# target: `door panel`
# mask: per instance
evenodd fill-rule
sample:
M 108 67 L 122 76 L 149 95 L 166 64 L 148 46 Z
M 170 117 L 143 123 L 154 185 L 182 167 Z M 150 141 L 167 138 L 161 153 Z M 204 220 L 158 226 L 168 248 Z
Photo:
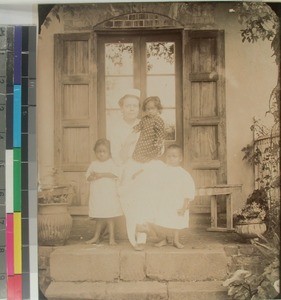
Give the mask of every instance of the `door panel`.
M 94 41 L 93 34 L 87 33 L 79 33 L 75 34 L 61 34 L 55 35 L 55 168 L 59 174 L 63 175 L 56 184 L 61 184 L 67 182 L 73 184 L 77 192 L 77 197 L 73 199 L 73 205 L 88 205 L 88 197 L 85 191 L 85 171 L 93 157 L 93 144 L 97 137 L 97 129 L 96 122 L 97 118 L 96 99 L 94 86 L 96 85 L 95 70 Z
M 226 183 L 226 177 L 225 124 L 224 91 L 223 65 L 224 61 L 223 40 L 223 32 L 217 31 L 191 31 L 186 33 L 185 39 L 186 45 L 185 61 L 188 72 L 188 76 L 186 76 L 187 92 L 186 94 L 185 127 L 188 132 L 185 143 L 188 155 L 188 166 L 195 179 L 196 186 L 211 186 L 220 183 Z M 192 211 L 202 213 L 210 211 L 210 197 L 197 197 L 192 204 Z

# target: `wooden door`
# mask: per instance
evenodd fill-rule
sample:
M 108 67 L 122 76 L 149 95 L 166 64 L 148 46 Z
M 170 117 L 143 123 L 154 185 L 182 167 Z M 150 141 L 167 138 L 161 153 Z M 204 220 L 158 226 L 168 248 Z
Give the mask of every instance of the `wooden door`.
M 225 117 L 224 74 L 224 40 L 222 31 L 190 31 L 185 33 L 185 62 L 186 74 L 184 82 L 184 87 L 185 103 L 184 108 L 185 132 L 184 137 L 185 141 L 186 165 L 191 171 L 197 187 L 202 186 L 210 186 L 220 183 L 226 183 L 226 140 Z M 202 197 L 197 199 L 193 202 L 192 211 L 204 213 L 210 211 L 210 199 Z

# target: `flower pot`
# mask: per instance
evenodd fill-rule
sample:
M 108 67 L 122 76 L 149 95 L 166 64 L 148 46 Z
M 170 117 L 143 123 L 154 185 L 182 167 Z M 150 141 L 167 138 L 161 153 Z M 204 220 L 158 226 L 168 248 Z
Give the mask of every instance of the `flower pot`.
M 68 238 L 69 238 L 72 226 L 72 218 L 68 211 L 68 203 L 50 203 L 48 204 L 38 204 L 38 239 L 39 245 L 47 245 L 49 246 L 64 245 Z
M 246 239 L 249 239 L 256 238 L 260 236 L 265 233 L 267 228 L 265 223 L 249 223 L 245 224 L 238 224 L 235 226 L 235 230 L 237 234 Z

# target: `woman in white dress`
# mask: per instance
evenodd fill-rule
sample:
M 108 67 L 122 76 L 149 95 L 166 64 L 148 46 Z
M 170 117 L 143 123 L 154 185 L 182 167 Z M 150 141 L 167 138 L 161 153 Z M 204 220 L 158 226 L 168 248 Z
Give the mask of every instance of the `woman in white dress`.
M 139 132 L 132 135 L 133 129 L 139 122 L 140 102 L 140 90 L 136 89 L 128 89 L 119 100 L 118 103 L 120 107 L 121 115 L 109 123 L 109 127 L 107 131 L 108 138 L 111 143 L 111 151 L 113 159 L 119 167 L 123 178 L 122 183 L 119 189 L 120 195 L 120 200 L 126 220 L 126 230 L 128 238 L 133 247 L 138 248 L 138 242 L 145 242 L 145 234 L 137 232 L 137 225 L 140 214 L 139 207 L 136 203 L 135 198 L 136 193 L 132 193 L 128 191 L 131 190 L 132 184 L 131 180 L 127 180 L 127 174 L 134 170 L 135 165 L 131 166 L 131 158 L 139 137 Z

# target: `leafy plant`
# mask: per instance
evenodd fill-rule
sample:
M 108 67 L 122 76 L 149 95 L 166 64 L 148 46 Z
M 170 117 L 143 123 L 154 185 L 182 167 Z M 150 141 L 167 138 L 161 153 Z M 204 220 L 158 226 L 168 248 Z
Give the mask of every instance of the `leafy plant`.
M 268 211 L 268 198 L 265 188 L 260 188 L 262 189 L 257 189 L 253 191 L 253 192 L 247 199 L 245 206 L 234 214 L 234 225 L 239 224 L 259 223 L 265 221 Z
M 279 287 L 279 269 L 280 263 L 279 259 L 280 245 L 280 239 L 276 233 L 270 243 L 266 238 L 263 237 L 263 244 L 253 240 L 252 243 L 260 253 L 265 264 L 264 270 L 262 274 L 256 274 L 253 272 L 246 270 L 238 270 L 231 274 L 229 278 L 224 281 L 223 285 L 228 287 L 228 295 L 232 297 L 232 299 L 253 300 L 272 299 L 276 297 L 280 292 Z
M 267 201 L 267 207 L 265 207 L 267 214 L 266 221 L 269 235 L 275 232 L 279 233 L 280 231 L 279 225 L 280 219 L 280 173 L 279 169 L 280 163 L 280 134 L 275 127 L 269 128 L 265 126 L 258 120 L 254 119 L 253 125 L 249 128 L 253 131 L 254 141 L 242 149 L 244 153 L 243 161 L 244 159 L 251 165 L 255 167 L 256 183 L 261 193 L 259 196 L 257 193 L 252 195 L 256 202 L 261 202 L 257 199 L 263 199 Z
M 70 197 L 71 197 L 73 193 L 73 189 L 71 185 L 68 185 L 64 186 L 56 186 L 49 188 L 43 189 L 39 192 L 38 193 L 38 203 L 41 204 L 45 204 L 62 203 L 66 203 L 66 204 L 70 203 Z

